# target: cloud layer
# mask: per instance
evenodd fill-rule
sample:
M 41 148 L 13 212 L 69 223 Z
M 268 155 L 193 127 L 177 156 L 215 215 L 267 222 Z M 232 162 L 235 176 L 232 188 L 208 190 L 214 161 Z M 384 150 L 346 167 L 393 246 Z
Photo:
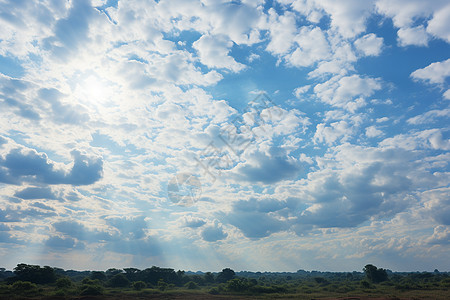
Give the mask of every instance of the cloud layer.
M 236 1 L 75 0 L 62 2 L 26 2 L 3 1 L 0 5 L 0 213 L 0 253 L 14 253 L 6 260 L 10 269 L 20 261 L 81 269 L 159 265 L 183 269 L 221 270 L 224 266 L 240 270 L 284 270 L 311 269 L 345 271 L 358 270 L 369 261 L 393 270 L 449 270 L 449 134 L 450 6 L 447 1 L 373 0 L 318 1 L 314 0 Z M 169 200 L 175 185 L 177 194 L 192 206 L 183 206 Z

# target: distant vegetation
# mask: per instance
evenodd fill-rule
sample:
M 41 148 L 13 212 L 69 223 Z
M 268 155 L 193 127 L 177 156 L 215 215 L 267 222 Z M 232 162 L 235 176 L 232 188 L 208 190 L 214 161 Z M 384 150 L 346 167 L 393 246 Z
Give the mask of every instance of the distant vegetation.
M 19 264 L 12 272 L 0 267 L 0 299 L 16 299 L 58 297 L 62 299 L 74 299 L 80 296 L 96 296 L 109 299 L 134 298 L 153 298 L 164 294 L 166 299 L 172 296 L 178 299 L 215 298 L 216 295 L 245 298 L 319 298 L 377 297 L 394 298 L 419 298 L 450 299 L 450 273 L 437 271 L 408 273 L 392 272 L 369 264 L 364 267 L 362 272 L 324 272 L 300 270 L 294 273 L 252 272 L 236 272 L 227 267 L 218 273 L 188 272 L 167 268 L 153 267 L 142 270 L 134 268 L 117 269 L 113 268 L 103 271 L 78 271 L 24 264 Z

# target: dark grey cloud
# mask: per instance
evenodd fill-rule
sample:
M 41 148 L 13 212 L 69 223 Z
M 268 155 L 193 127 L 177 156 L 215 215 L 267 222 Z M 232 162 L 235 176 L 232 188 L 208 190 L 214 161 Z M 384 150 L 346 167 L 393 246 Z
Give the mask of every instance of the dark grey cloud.
M 288 179 L 292 179 L 300 172 L 301 168 L 297 162 L 295 162 L 287 156 L 279 153 L 268 156 L 265 154 L 259 153 L 255 155 L 257 161 L 257 165 L 252 165 L 248 164 L 241 166 L 238 170 L 238 178 L 250 182 L 260 182 L 266 184 L 271 184 Z
M 45 246 L 54 250 L 60 251 L 63 250 L 71 249 L 75 248 L 76 241 L 72 238 L 68 237 L 63 237 L 63 238 L 56 236 L 55 236 L 48 238 L 45 242 Z
M 82 224 L 76 221 L 63 221 L 57 222 L 52 224 L 56 231 L 57 231 L 73 238 L 84 241 L 96 242 L 112 240 L 113 237 L 108 233 L 106 232 L 95 230 L 91 230 L 87 228 Z
M 26 100 L 27 98 L 23 93 L 33 85 L 25 80 L 15 79 L 4 76 L 0 73 L 0 108 L 2 111 L 11 110 L 16 114 L 24 118 L 31 120 L 37 121 L 41 119 L 40 115 L 32 105 L 28 104 Z
M 56 210 L 52 207 L 47 205 L 40 202 L 35 202 L 31 204 L 31 206 L 45 210 L 54 211 Z
M 223 231 L 222 227 L 215 225 L 212 226 L 208 226 L 204 228 L 201 234 L 201 235 L 203 239 L 204 240 L 208 242 L 213 242 L 224 239 L 229 235 Z
M 91 158 L 75 150 L 71 152 L 74 159 L 74 164 L 71 170 L 67 173 L 61 170 L 57 170 L 52 162 L 50 162 L 45 154 L 30 150 L 26 153 L 18 149 L 13 149 L 4 159 L 0 158 L 0 182 L 11 184 L 22 184 L 23 182 L 53 184 L 88 185 L 94 183 L 102 178 L 103 166 L 103 161 L 99 158 Z
M 247 201 L 242 200 L 234 203 L 232 207 L 232 211 L 224 217 L 227 222 L 236 227 L 248 238 L 256 239 L 266 237 L 272 234 L 289 228 L 288 222 L 282 221 L 275 216 L 280 214 L 273 214 L 289 207 L 289 202 L 279 201 L 272 199 L 257 200 L 253 198 Z
M 13 195 L 16 197 L 27 200 L 32 199 L 58 199 L 58 198 L 55 194 L 50 187 L 30 187 L 20 191 L 18 191 Z
M 23 244 L 24 242 L 19 240 L 11 235 L 9 232 L 1 231 L 0 232 L 0 243 L 6 243 L 19 244 Z

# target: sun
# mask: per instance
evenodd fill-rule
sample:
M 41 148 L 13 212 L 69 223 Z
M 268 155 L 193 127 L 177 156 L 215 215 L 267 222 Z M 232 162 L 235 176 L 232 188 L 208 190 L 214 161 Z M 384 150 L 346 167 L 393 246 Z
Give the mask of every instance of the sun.
M 104 80 L 95 75 L 90 75 L 82 80 L 81 79 L 80 86 L 80 92 L 88 102 L 92 103 L 103 103 L 107 100 L 109 92 Z

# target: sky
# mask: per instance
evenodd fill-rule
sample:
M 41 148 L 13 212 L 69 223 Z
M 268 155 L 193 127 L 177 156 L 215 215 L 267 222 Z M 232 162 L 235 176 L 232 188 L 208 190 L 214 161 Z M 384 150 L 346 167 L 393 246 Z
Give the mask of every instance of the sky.
M 368 263 L 396 271 L 450 271 L 450 86 L 450 4 L 448 0 L 270 0 L 145 0 L 74 0 L 0 0 L 0 265 L 12 270 L 19 262 L 80 270 L 104 270 L 111 268 L 159 266 L 185 270 L 219 271 L 228 266 L 236 271 L 294 271 L 300 270 L 359 271 Z

